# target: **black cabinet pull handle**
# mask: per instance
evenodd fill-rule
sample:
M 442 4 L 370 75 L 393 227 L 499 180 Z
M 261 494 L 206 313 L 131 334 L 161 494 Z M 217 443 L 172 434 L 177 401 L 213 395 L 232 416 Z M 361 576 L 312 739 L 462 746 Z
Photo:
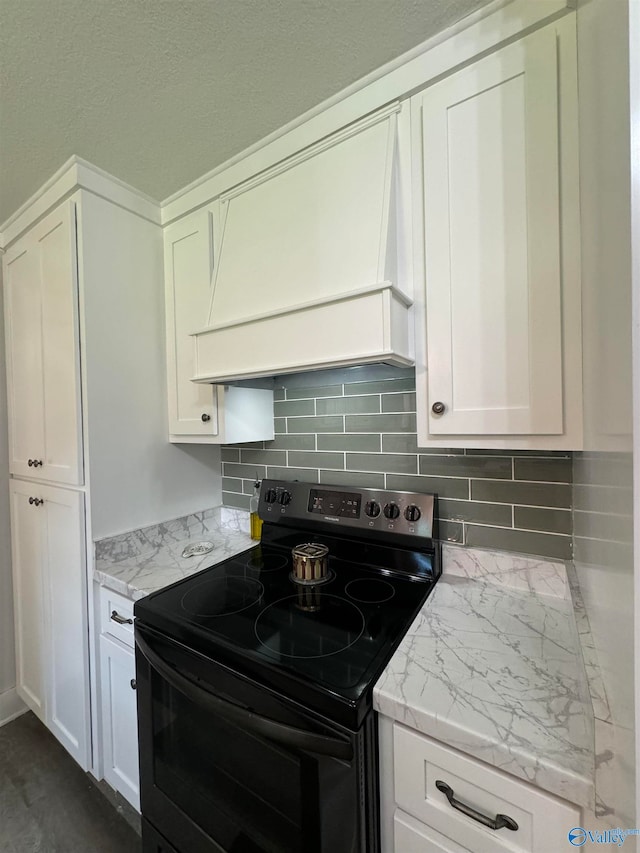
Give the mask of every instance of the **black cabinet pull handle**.
M 38 506 L 42 505 L 44 503 L 44 499 L 29 497 L 29 501 L 28 499 L 29 504 L 33 505 Z
M 113 610 L 110 617 L 111 620 L 121 625 L 128 624 L 133 624 L 133 618 L 125 618 L 119 615 L 116 610 Z
M 131 679 L 130 682 L 131 689 L 136 690 L 137 688 L 137 683 L 135 678 L 133 679 Z
M 209 414 L 205 413 L 204 412 L 201 416 L 201 419 L 203 423 L 206 423 L 210 421 L 211 420 L 211 416 Z
M 460 801 L 455 799 L 454 792 L 452 788 L 444 782 L 440 780 L 436 780 L 435 784 L 438 790 L 445 794 L 451 806 L 465 815 L 492 830 L 498 830 L 504 828 L 515 831 L 519 828 L 517 822 L 511 818 L 503 814 L 498 814 L 493 818 L 487 816 Z

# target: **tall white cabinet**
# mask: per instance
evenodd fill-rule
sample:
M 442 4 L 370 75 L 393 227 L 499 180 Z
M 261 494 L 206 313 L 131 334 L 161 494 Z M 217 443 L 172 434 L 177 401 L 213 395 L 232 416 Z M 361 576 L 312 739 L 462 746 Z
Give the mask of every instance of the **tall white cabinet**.
M 82 767 L 101 775 L 98 658 L 92 605 L 93 540 L 220 504 L 219 454 L 216 448 L 194 448 L 188 453 L 168 442 L 163 290 L 162 231 L 158 205 L 75 157 L 43 190 L 1 228 L 7 357 L 14 602 L 16 630 L 18 693 Z
M 74 203 L 67 201 L 46 216 L 23 237 L 11 246 L 4 259 L 4 277 L 8 381 L 10 470 L 13 475 L 63 484 L 81 485 L 83 480 L 82 437 L 81 426 L 78 303 L 76 255 L 76 212 Z

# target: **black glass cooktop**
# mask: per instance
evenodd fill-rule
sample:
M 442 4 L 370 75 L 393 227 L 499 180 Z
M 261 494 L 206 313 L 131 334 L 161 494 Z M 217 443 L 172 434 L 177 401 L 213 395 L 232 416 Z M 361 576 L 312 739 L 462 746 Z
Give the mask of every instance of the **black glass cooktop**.
M 312 704 L 337 720 L 353 725 L 354 713 L 359 720 L 370 705 L 372 687 L 433 586 L 431 555 L 417 552 L 404 552 L 378 547 L 373 550 L 330 540 L 329 579 L 320 585 L 303 586 L 291 581 L 291 547 L 309 540 L 298 531 L 285 533 L 276 542 L 264 543 L 136 602 L 136 619 L 218 663 L 225 664 L 298 701 Z

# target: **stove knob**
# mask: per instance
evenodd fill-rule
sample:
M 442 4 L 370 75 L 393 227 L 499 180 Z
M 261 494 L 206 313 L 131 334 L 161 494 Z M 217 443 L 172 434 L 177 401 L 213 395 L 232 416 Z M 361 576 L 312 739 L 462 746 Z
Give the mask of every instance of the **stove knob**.
M 387 519 L 395 519 L 399 517 L 400 513 L 399 507 L 394 503 L 387 503 L 384 508 L 384 514 Z
M 415 522 L 419 520 L 421 516 L 421 512 L 418 506 L 410 504 L 406 508 L 404 514 L 406 520 L 410 522 Z
M 375 518 L 379 515 L 381 510 L 380 506 L 378 502 L 372 500 L 367 502 L 365 506 L 365 515 L 371 518 Z
M 290 503 L 292 496 L 290 492 L 285 490 L 281 492 L 278 499 L 280 504 L 284 507 Z
M 265 502 L 269 504 L 275 503 L 277 496 L 275 489 L 268 489 L 265 494 Z

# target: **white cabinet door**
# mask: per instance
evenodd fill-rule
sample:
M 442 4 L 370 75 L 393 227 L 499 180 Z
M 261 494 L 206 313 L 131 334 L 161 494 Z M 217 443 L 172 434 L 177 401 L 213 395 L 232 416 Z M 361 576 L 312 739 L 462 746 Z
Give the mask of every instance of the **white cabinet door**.
M 32 503 L 35 496 L 40 499 L 38 486 L 13 479 L 10 484 L 13 582 L 14 616 L 16 640 L 16 688 L 19 695 L 30 709 L 44 722 L 46 710 L 43 655 L 44 643 L 43 565 L 42 524 L 43 508 Z
M 190 381 L 195 374 L 195 343 L 190 334 L 203 325 L 209 310 L 214 258 L 214 229 L 217 225 L 218 205 L 214 207 L 196 212 L 168 226 L 164 231 L 165 279 L 167 338 L 169 429 L 171 437 L 190 436 L 214 437 L 218 430 L 215 387 Z
M 102 635 L 100 639 L 100 664 L 104 773 L 105 780 L 126 798 L 139 811 L 139 776 L 137 714 L 135 684 L 135 659 L 133 650 L 112 638 Z
M 84 493 L 13 479 L 10 484 L 12 525 L 14 599 L 16 621 L 17 671 L 17 692 L 84 769 L 88 769 L 90 754 L 90 713 L 88 671 L 88 638 L 84 549 Z
M 10 468 L 12 474 L 64 484 L 81 484 L 83 475 L 81 428 L 75 208 L 71 202 L 65 202 L 41 221 L 9 250 L 4 259 L 5 310 L 9 411 Z
M 574 306 L 563 304 L 560 111 L 573 109 L 568 98 L 562 98 L 556 27 L 548 27 L 504 48 L 446 78 L 414 98 L 414 115 L 420 127 L 421 205 L 423 214 L 426 332 L 426 366 L 419 395 L 423 414 L 421 441 L 430 436 L 563 436 L 566 428 L 563 365 L 563 312 Z M 572 319 L 579 337 L 579 309 Z
M 88 769 L 91 755 L 87 601 L 84 523 L 84 493 L 75 491 L 39 486 L 33 486 L 44 501 L 43 508 L 44 591 L 46 639 L 44 655 L 48 699 L 46 721 L 50 729 L 84 770 Z
M 201 327 L 209 313 L 215 250 L 215 235 L 218 229 L 219 207 L 217 203 L 207 209 L 192 214 L 167 227 L 164 232 L 166 316 L 167 324 L 167 370 L 170 441 L 190 443 L 232 443 L 274 439 L 273 393 L 269 390 L 196 383 L 190 380 L 197 374 L 195 344 L 192 333 Z

